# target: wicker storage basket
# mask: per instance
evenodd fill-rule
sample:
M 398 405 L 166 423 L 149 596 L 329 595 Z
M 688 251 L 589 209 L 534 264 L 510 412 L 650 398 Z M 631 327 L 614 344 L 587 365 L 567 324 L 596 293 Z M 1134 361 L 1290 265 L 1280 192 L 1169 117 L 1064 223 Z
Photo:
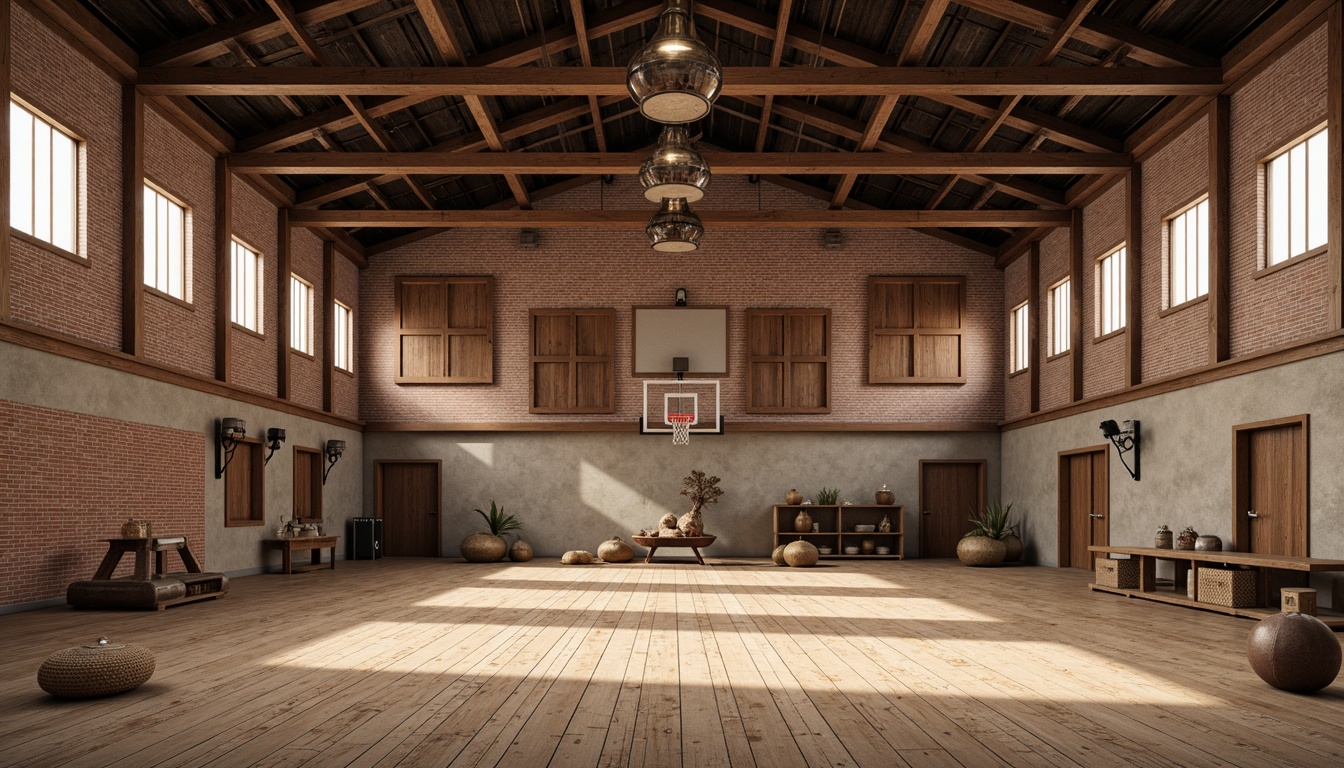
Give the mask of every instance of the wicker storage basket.
M 83 698 L 105 696 L 132 690 L 147 681 L 154 673 L 155 663 L 152 653 L 140 646 L 111 643 L 101 637 L 98 642 L 55 652 L 44 661 L 38 672 L 38 685 L 52 695 L 64 698 Z
M 1252 570 L 1237 570 L 1205 567 L 1198 570 L 1198 595 L 1199 601 L 1227 607 L 1237 608 L 1254 606 L 1257 601 L 1256 572 Z
M 1095 583 L 1099 585 L 1125 589 L 1136 589 L 1139 585 L 1139 564 L 1137 559 L 1111 559 L 1100 555 L 1096 560 L 1096 570 Z

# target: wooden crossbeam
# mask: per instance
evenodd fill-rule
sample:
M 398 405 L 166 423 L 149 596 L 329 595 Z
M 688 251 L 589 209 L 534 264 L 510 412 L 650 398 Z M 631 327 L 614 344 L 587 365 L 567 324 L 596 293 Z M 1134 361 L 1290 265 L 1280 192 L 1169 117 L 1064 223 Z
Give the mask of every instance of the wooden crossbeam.
M 792 0 L 781 0 L 776 16 L 776 24 L 773 32 L 772 47 L 768 66 L 777 69 L 780 65 L 787 38 L 787 30 L 792 10 Z M 758 130 L 754 149 L 758 152 L 764 151 L 764 146 L 767 138 L 774 96 L 766 96 L 762 105 L 761 117 L 758 124 Z
M 289 33 L 284 23 L 271 10 L 259 10 L 206 28 L 199 32 L 145 53 L 141 57 L 141 66 L 190 66 L 203 63 L 226 53 L 228 41 L 233 40 L 245 45 L 254 45 Z M 314 25 L 375 4 L 381 0 L 296 0 L 293 4 L 299 22 L 303 25 Z
M 708 227 L 762 230 L 836 228 L 902 229 L 940 227 L 1015 227 L 1066 226 L 1070 220 L 1069 211 L 1002 210 L 998 211 L 826 210 L 703 211 L 696 212 Z M 475 228 L 641 229 L 647 225 L 650 213 L 646 210 L 616 211 L 460 210 L 403 210 L 294 210 L 289 219 L 291 226 L 356 227 Z
M 715 174 L 819 174 L 854 173 L 894 175 L 899 174 L 1006 173 L 1079 175 L 1125 172 L 1132 165 L 1129 155 L 1105 153 L 894 153 L 884 152 L 862 153 L 742 153 L 702 152 Z M 636 174 L 647 156 L 643 153 L 461 153 L 455 152 L 365 153 L 287 152 L 283 153 L 242 153 L 231 156 L 231 166 L 239 173 L 299 174 L 496 174 L 519 173 L 563 174 Z
M 593 67 L 591 51 L 587 35 L 585 14 L 582 0 L 570 0 L 571 13 L 576 33 L 577 45 L 583 67 Z M 596 95 L 588 97 L 596 143 L 598 150 L 605 152 L 607 148 L 599 104 Z
M 834 67 L 809 68 L 726 67 L 722 95 L 881 96 L 891 94 L 982 96 L 1053 96 L 1084 95 L 1208 96 L 1222 89 L 1221 68 L 1129 68 L 1103 69 L 1075 67 Z M 359 95 L 475 96 L 512 95 L 551 96 L 611 96 L 626 94 L 624 67 L 570 67 L 505 69 L 493 67 L 279 67 L 256 70 L 248 68 L 167 67 L 141 70 L 138 86 L 147 94 L 196 96 Z

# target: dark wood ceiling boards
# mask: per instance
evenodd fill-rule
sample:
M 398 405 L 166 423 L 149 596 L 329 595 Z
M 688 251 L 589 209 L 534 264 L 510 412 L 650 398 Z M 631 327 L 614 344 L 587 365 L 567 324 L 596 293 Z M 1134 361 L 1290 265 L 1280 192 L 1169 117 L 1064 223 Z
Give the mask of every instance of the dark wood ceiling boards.
M 716 173 L 751 173 L 828 202 L 840 214 L 890 210 L 903 227 L 921 224 L 920 211 L 958 212 L 955 217 L 928 217 L 948 239 L 988 250 L 1014 246 L 1041 224 L 1030 214 L 1061 211 L 1131 163 L 1129 139 L 1184 104 L 1192 108 L 1227 86 L 1223 57 L 1289 12 L 1314 10 L 1311 0 L 963 0 L 695 0 L 695 31 L 726 67 L 724 92 L 710 115 L 693 128 Z M 79 0 L 80 5 L 137 53 L 141 91 L 223 131 L 243 171 L 289 185 L 297 210 L 348 212 L 354 237 L 373 252 L 406 238 L 408 226 L 436 227 L 431 212 L 518 209 L 607 173 L 630 173 L 659 133 L 624 93 L 623 67 L 653 33 L 662 3 L 658 0 Z

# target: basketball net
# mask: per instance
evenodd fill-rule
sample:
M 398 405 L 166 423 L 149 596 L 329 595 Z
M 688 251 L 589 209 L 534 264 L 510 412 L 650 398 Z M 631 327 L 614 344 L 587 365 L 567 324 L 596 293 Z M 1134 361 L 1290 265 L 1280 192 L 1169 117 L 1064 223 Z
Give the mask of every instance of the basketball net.
M 666 417 L 667 422 L 672 426 L 673 445 L 688 445 L 690 437 L 690 426 L 695 419 L 695 415 L 690 413 L 669 413 Z

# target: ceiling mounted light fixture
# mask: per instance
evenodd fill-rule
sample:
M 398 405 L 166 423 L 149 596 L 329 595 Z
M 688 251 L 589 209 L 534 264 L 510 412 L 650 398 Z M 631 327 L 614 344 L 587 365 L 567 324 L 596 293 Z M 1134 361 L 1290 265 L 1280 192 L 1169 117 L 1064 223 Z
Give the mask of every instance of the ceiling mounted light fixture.
M 646 232 L 649 238 L 653 249 L 662 252 L 687 252 L 696 250 L 703 232 L 701 220 L 691 210 L 686 200 L 679 198 L 667 198 L 662 200 L 660 210 L 654 214 L 646 228 Z
M 709 166 L 703 157 L 692 147 L 685 125 L 667 125 L 662 129 L 657 147 L 644 163 L 640 171 L 640 180 L 645 189 L 644 196 L 654 203 L 669 198 L 680 198 L 689 203 L 701 200 L 711 177 Z
M 667 0 L 660 17 L 658 29 L 650 41 L 631 61 L 627 70 L 627 87 L 633 99 L 645 117 L 660 123 L 681 124 L 692 122 L 707 115 L 722 86 L 722 69 L 714 53 L 696 38 L 690 16 L 689 0 Z

